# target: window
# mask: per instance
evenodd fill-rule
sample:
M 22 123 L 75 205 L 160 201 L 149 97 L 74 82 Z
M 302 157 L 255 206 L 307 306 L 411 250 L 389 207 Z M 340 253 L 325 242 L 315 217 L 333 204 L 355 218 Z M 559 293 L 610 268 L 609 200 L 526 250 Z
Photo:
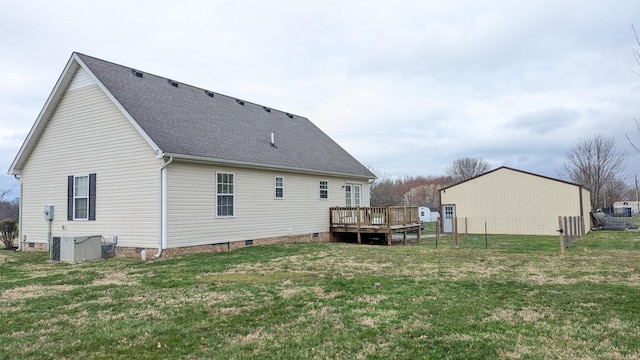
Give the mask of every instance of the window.
M 320 180 L 319 185 L 319 198 L 322 199 L 328 199 L 328 181 L 322 180 Z
M 68 176 L 67 220 L 95 220 L 96 218 L 95 212 L 96 204 L 96 174 L 88 174 L 90 175 L 72 176 L 74 175 Z
M 275 198 L 278 199 L 283 199 L 284 197 L 284 179 L 285 178 L 276 176 L 275 179 Z
M 234 201 L 235 199 L 234 174 L 230 173 L 217 173 L 217 217 L 234 217 Z
M 361 207 L 361 184 L 345 184 L 345 202 L 347 207 Z
M 88 220 L 88 200 L 89 196 L 88 176 L 77 176 L 74 180 L 74 219 L 79 219 Z

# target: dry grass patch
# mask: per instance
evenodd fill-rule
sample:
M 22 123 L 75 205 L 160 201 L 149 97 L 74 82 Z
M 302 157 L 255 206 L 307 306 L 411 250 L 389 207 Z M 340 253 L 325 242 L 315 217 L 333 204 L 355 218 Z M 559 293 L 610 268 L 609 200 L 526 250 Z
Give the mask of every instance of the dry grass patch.
M 35 298 L 45 296 L 50 296 L 55 293 L 72 290 L 79 286 L 73 285 L 54 285 L 46 286 L 38 284 L 35 284 L 7 290 L 2 294 L 3 299 L 14 301 Z
M 111 272 L 101 271 L 102 277 L 93 281 L 91 285 L 95 286 L 110 285 L 139 285 L 139 281 L 142 276 L 141 274 L 129 274 L 128 272 L 120 271 L 115 271 Z
M 377 304 L 384 300 L 386 300 L 388 297 L 384 295 L 377 294 L 375 295 L 368 294 L 363 296 L 356 299 L 357 301 L 366 303 L 371 304 Z
M 483 319 L 483 322 L 487 322 L 498 321 L 505 322 L 509 324 L 515 324 L 519 322 L 536 322 L 541 319 L 545 317 L 545 314 L 541 312 L 531 308 L 524 308 L 518 311 L 511 309 L 506 309 L 493 309 L 491 316 Z
M 318 298 L 325 299 L 332 299 L 342 294 L 342 292 L 336 291 L 332 291 L 328 293 L 325 292 L 323 288 L 319 287 L 312 287 L 313 291 Z
M 282 290 L 279 295 L 284 299 L 288 299 L 295 296 L 301 292 L 302 292 L 306 289 L 300 288 L 289 288 Z

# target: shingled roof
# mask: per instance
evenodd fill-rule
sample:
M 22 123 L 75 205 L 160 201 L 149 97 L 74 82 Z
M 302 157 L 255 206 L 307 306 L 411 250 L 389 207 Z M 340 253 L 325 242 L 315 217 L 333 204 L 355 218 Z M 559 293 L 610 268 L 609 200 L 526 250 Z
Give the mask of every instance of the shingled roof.
M 137 126 L 142 135 L 154 146 L 159 154 L 179 158 L 279 169 L 370 178 L 375 177 L 369 170 L 306 118 L 182 83 L 133 68 L 120 65 L 79 53 L 73 53 L 65 72 L 75 72 L 80 66 L 92 74 L 114 101 Z M 40 116 L 47 116 L 47 108 L 55 97 L 55 93 L 62 87 L 66 89 L 64 72 Z M 31 133 L 37 129 L 40 117 Z M 22 154 L 26 144 L 17 156 Z M 33 140 L 29 134 L 27 141 Z M 275 141 L 271 144 L 272 134 Z

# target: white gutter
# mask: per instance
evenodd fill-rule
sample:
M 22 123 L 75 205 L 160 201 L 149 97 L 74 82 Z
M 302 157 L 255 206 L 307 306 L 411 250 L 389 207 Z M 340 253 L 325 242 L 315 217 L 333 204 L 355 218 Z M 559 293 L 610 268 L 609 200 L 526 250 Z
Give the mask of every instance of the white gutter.
M 22 224 L 23 212 L 22 210 L 23 196 L 22 186 L 21 175 L 15 173 L 14 177 L 20 184 L 20 189 L 19 210 L 19 215 L 18 213 L 19 220 L 18 224 L 19 228 L 18 241 L 18 247 L 15 251 L 21 251 L 22 239 L 22 228 L 23 230 Z
M 369 179 L 376 178 L 372 173 L 373 177 L 365 175 L 358 175 L 339 172 L 315 170 L 280 165 L 262 164 L 240 161 L 221 159 L 190 155 L 184 155 L 173 153 L 164 153 L 163 156 L 175 157 L 176 159 L 200 163 L 215 164 L 245 168 L 271 170 L 276 170 L 299 173 L 318 175 L 333 176 L 354 178 Z
M 167 161 L 163 161 L 163 163 L 160 169 L 160 188 L 161 192 L 160 207 L 160 237 L 158 249 L 158 253 L 154 255 L 154 259 L 158 258 L 162 256 L 163 250 L 166 246 L 167 236 L 167 216 L 166 211 L 167 195 L 167 182 L 166 167 L 174 160 L 172 155 Z

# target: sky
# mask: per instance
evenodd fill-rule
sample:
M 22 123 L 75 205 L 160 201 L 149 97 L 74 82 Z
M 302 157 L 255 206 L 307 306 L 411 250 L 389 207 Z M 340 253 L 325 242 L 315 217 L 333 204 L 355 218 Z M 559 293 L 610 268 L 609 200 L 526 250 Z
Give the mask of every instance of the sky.
M 66 1 L 0 0 L 3 17 L 0 29 L 0 189 L 13 188 L 17 197 L 17 181 L 6 173 L 74 50 L 82 53 L 234 97 L 307 117 L 362 163 L 386 177 L 443 175 L 453 160 L 464 157 L 483 158 L 492 168 L 506 166 L 561 179 L 559 171 L 566 159 L 566 151 L 580 139 L 598 134 L 613 138 L 621 151 L 629 153 L 628 174 L 633 176 L 640 165 L 640 157 L 626 140 L 626 133 L 640 144 L 640 133 L 633 119 L 640 119 L 640 67 L 632 53 L 639 48 L 631 26 L 640 27 L 640 0 L 579 0 L 377 1 L 314 0 L 234 1 L 145 1 Z

